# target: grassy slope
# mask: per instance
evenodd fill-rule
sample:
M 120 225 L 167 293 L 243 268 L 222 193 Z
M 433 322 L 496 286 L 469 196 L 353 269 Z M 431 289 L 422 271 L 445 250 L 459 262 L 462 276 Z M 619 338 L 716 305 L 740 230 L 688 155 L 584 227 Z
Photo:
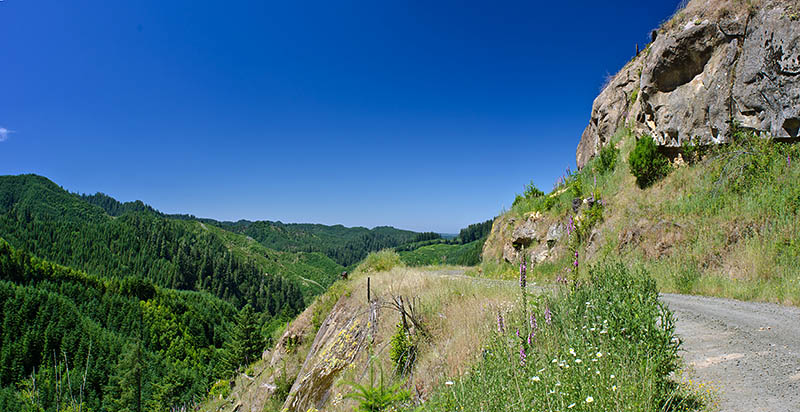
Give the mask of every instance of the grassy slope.
M 323 254 L 316 252 L 312 253 L 300 252 L 295 253 L 277 251 L 266 247 L 249 237 L 227 231 L 218 227 L 198 222 L 192 222 L 195 227 L 213 233 L 221 239 L 229 250 L 253 260 L 267 273 L 280 275 L 298 281 L 305 297 L 322 293 L 337 279 L 344 268 Z
M 638 189 L 628 167 L 627 158 L 635 143 L 634 136 L 623 130 L 616 136 L 621 142 L 616 168 L 605 174 L 593 173 L 594 161 L 570 178 L 550 209 L 545 211 L 540 200 L 524 201 L 505 214 L 520 217 L 530 211 L 541 210 L 550 218 L 566 222 L 573 214 L 569 207 L 576 185 L 580 185 L 583 198 L 590 195 L 596 178 L 596 193 L 604 200 L 603 221 L 594 227 L 600 232 L 596 242 L 579 246 L 582 263 L 594 264 L 606 260 L 619 260 L 630 266 L 640 266 L 652 272 L 661 290 L 800 305 L 800 222 L 797 215 L 800 210 L 800 163 L 800 147 L 762 140 L 744 139 L 739 144 L 718 149 L 695 164 L 677 167 L 665 179 L 646 189 Z M 554 271 L 553 266 L 567 267 L 569 260 L 563 257 L 557 263 L 534 268 L 534 277 L 550 280 L 563 271 Z M 493 276 L 512 273 L 516 270 L 507 264 L 485 263 L 483 270 Z
M 421 247 L 411 251 L 404 251 L 398 252 L 402 260 L 406 265 L 413 266 L 419 266 L 443 264 L 466 265 L 472 265 L 476 264 L 479 257 L 481 248 L 483 243 L 483 239 L 464 244 L 434 244 Z

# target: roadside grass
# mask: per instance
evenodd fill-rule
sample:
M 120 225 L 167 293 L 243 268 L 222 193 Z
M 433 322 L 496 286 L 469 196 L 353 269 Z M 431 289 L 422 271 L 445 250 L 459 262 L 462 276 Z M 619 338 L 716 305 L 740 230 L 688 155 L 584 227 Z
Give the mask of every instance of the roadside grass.
M 592 270 L 588 280 L 574 288 L 563 286 L 557 294 L 521 298 L 511 307 L 496 314 L 494 319 L 482 327 L 493 330 L 483 347 L 482 355 L 474 366 L 463 374 L 444 381 L 428 402 L 421 405 L 423 411 L 514 411 L 521 410 L 600 411 L 607 410 L 634 411 L 695 410 L 702 405 L 702 400 L 670 379 L 670 374 L 679 368 L 678 342 L 674 335 L 674 322 L 671 314 L 659 301 L 655 283 L 644 271 L 631 271 L 621 264 L 608 264 Z
M 440 382 L 442 377 L 460 375 L 480 358 L 480 342 L 486 341 L 492 330 L 485 325 L 491 324 L 498 309 L 506 311 L 513 305 L 516 289 L 513 283 L 489 283 L 437 275 L 431 272 L 441 270 L 440 267 L 413 268 L 397 266 L 386 272 L 370 272 L 372 296 L 380 302 L 390 302 L 393 296 L 404 296 L 409 304 L 413 303 L 415 314 L 427 330 L 425 336 L 419 331 L 413 330 L 416 353 L 412 371 L 408 376 L 400 376 L 392 372 L 395 368 L 390 359 L 391 339 L 401 321 L 400 315 L 395 310 L 381 310 L 375 335 L 368 348 L 337 378 L 332 388 L 331 402 L 324 407 L 327 411 L 349 411 L 357 409 L 356 401 L 346 397 L 354 388 L 352 384 L 369 385 L 369 372 L 371 368 L 384 371 L 384 385 L 391 386 L 401 382 L 404 389 L 410 390 L 414 398 L 427 397 Z M 363 304 L 366 291 L 365 273 L 347 280 L 348 290 L 343 296 L 343 307 L 356 308 Z
M 648 256 L 635 248 L 622 246 L 620 256 L 631 265 L 642 265 L 651 271 L 664 291 L 773 302 L 792 305 L 800 305 L 800 202 L 800 164 L 800 146 L 781 143 L 741 132 L 730 145 L 716 148 L 697 164 L 678 168 L 665 181 L 642 196 L 636 207 L 629 208 L 629 222 L 647 218 L 650 223 L 664 221 L 676 225 L 681 237 L 666 253 Z M 650 240 L 658 242 L 664 233 L 655 233 Z
M 480 259 L 481 249 L 483 245 L 483 238 L 466 244 L 434 244 L 425 246 L 409 251 L 404 251 L 398 252 L 403 263 L 409 266 L 444 265 L 449 264 L 470 266 L 478 263 Z

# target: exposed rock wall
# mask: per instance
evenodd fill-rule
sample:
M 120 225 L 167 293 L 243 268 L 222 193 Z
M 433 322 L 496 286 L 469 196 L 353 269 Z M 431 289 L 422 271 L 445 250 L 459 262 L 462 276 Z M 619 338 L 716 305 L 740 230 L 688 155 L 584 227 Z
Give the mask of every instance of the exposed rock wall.
M 611 138 L 619 127 L 626 125 L 634 130 L 637 135 L 650 134 L 662 148 L 678 148 L 683 142 L 697 139 L 704 144 L 725 142 L 731 137 L 731 124 L 767 133 L 778 138 L 797 138 L 800 127 L 800 0 L 765 0 L 749 2 L 738 0 L 694 0 L 653 35 L 654 41 L 614 77 L 594 101 L 589 124 L 582 134 L 576 153 L 577 167 L 582 168 Z
M 504 260 L 508 262 L 518 262 L 523 255 L 532 264 L 555 260 L 564 250 L 565 246 L 563 242 L 565 235 L 565 225 L 561 222 L 537 212 L 526 214 L 525 218 L 518 218 L 505 214 L 495 219 L 492 229 L 484 245 L 482 255 L 484 260 L 488 259 L 495 261 Z

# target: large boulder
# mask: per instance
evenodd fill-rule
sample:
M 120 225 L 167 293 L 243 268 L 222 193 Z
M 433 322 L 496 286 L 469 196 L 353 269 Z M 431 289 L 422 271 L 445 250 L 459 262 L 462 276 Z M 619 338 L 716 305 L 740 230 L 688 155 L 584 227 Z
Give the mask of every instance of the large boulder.
M 662 27 L 654 41 L 619 72 L 603 90 L 594 102 L 590 119 L 576 150 L 576 161 L 580 169 L 606 144 L 621 126 L 628 126 L 638 135 L 649 134 L 665 152 L 680 147 L 682 143 L 697 139 L 704 144 L 728 142 L 732 134 L 731 124 L 766 133 L 777 138 L 796 139 L 800 128 L 800 22 L 797 17 L 800 6 L 796 0 L 764 0 L 749 8 L 733 1 L 693 0 L 669 22 Z

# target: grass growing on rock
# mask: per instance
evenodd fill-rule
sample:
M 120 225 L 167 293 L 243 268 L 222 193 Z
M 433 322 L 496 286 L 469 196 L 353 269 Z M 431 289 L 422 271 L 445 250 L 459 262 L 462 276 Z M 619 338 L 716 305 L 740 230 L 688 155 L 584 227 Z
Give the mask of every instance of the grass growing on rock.
M 603 199 L 603 219 L 595 227 L 599 234 L 590 242 L 585 242 L 579 248 L 583 262 L 592 264 L 609 259 L 619 260 L 629 267 L 642 267 L 649 271 L 662 291 L 704 295 L 800 305 L 800 194 L 800 145 L 780 142 L 745 131 L 737 131 L 729 144 L 711 147 L 692 147 L 688 164 L 676 163 L 668 176 L 643 189 L 638 187 L 628 161 L 636 143 L 635 134 L 623 127 L 612 140 L 619 149 L 618 159 L 610 170 L 600 167 L 601 156 L 591 159 L 582 170 L 564 176 L 551 194 L 536 199 L 553 198 L 548 209 L 543 203 L 521 202 L 494 223 L 507 225 L 534 212 L 543 213 L 548 222 L 566 222 L 577 215 L 571 209 L 571 201 L 579 192 L 583 198 L 594 196 Z M 501 261 L 502 246 L 495 235 L 502 230 L 509 237 L 514 225 L 492 231 L 481 266 L 473 271 L 480 276 L 511 279 L 515 272 L 514 266 Z M 531 271 L 532 278 L 540 282 L 553 281 L 560 273 L 557 268 L 564 266 L 564 257 L 556 254 L 553 262 L 536 265 Z

